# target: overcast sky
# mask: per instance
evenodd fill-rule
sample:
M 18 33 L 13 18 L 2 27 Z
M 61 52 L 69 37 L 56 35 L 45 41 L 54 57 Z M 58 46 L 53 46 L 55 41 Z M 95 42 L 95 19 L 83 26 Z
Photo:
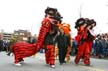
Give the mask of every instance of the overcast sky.
M 108 1 L 106 0 L 0 0 L 0 30 L 2 30 L 2 29 L 6 32 L 12 32 L 19 29 L 28 30 L 32 32 L 32 34 L 38 34 L 40 26 L 41 26 L 41 21 L 43 20 L 44 16 L 44 11 L 48 6 L 51 7 L 57 8 L 59 12 L 60 12 L 63 17 L 63 22 L 68 23 L 70 23 L 72 31 L 72 33 L 74 36 L 77 32 L 75 28 L 74 30 L 75 21 L 80 17 L 79 14 L 80 10 L 81 12 L 82 17 L 86 18 L 95 19 L 97 23 L 97 25 L 95 29 L 96 31 L 96 33 L 102 32 L 104 33 L 108 32 Z

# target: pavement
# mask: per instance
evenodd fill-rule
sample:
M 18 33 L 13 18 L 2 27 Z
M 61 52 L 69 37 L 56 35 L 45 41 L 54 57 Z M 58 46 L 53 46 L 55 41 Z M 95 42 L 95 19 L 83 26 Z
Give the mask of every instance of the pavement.
M 23 62 L 22 66 L 15 66 L 14 63 L 14 56 L 10 55 L 12 56 L 8 56 L 7 57 L 6 52 L 0 52 L 0 71 L 108 71 L 108 60 L 106 59 L 107 60 L 103 59 L 97 59 L 93 58 L 89 59 L 91 60 L 91 66 L 89 67 L 90 66 L 85 66 L 82 61 L 81 63 L 80 61 L 79 65 L 76 65 L 74 62 L 74 58 L 76 57 L 72 56 L 71 55 L 71 59 L 70 63 L 66 63 L 62 65 L 60 65 L 58 59 L 56 61 L 56 67 L 54 68 L 52 68 L 48 65 L 46 65 L 45 60 L 45 54 L 43 53 L 37 53 L 36 56 L 34 56 L 28 57 L 24 59 L 24 64 Z

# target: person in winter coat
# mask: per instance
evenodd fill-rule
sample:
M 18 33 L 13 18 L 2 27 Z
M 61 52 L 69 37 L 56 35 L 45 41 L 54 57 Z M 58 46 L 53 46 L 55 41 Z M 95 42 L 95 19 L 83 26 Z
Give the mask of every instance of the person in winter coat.
M 59 61 L 60 65 L 61 65 L 66 62 L 65 59 L 67 51 L 68 46 L 70 46 L 70 36 L 66 34 L 65 33 L 63 27 L 64 26 L 60 26 L 58 35 L 56 39 L 57 45 L 57 46 L 59 49 Z

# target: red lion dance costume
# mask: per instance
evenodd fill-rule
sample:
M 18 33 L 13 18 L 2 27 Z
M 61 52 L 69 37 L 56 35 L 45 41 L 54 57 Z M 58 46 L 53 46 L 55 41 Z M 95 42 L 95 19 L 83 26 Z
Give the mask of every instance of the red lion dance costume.
M 51 8 L 48 7 L 45 11 L 45 15 L 46 13 L 44 20 L 42 22 L 42 26 L 41 26 L 39 34 L 37 43 L 33 44 L 30 44 L 26 42 L 19 42 L 14 45 L 13 46 L 13 51 L 15 58 L 15 65 L 17 65 L 21 66 L 20 62 L 23 61 L 23 58 L 28 57 L 33 55 L 37 52 L 43 47 L 45 39 L 47 33 L 51 31 L 52 27 L 52 22 L 54 18 L 52 20 L 52 17 L 56 16 L 57 9 Z
M 94 38 L 95 40 L 95 35 L 94 35 L 89 31 L 93 30 L 91 29 L 97 24 L 92 20 L 87 19 L 81 18 L 77 20 L 75 28 L 79 29 L 78 30 L 78 33 L 76 37 L 75 38 L 78 43 L 78 51 L 77 55 L 75 59 L 75 62 L 77 65 L 82 57 L 84 59 L 84 63 L 86 66 L 90 66 L 90 55 L 92 48 Z

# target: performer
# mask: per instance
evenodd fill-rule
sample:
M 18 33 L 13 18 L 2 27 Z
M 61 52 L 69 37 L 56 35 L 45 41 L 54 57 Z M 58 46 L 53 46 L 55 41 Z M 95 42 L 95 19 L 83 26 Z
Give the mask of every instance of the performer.
M 55 58 L 54 54 L 56 53 L 54 53 L 55 47 L 54 49 L 55 45 L 55 42 L 54 44 L 56 36 L 57 33 L 52 31 L 48 33 L 47 34 L 45 40 L 45 46 L 44 44 L 45 52 L 46 64 L 48 64 L 52 67 L 55 67 Z
M 19 42 L 17 43 L 12 47 L 15 58 L 15 65 L 20 66 L 21 66 L 20 62 L 23 61 L 23 58 L 28 57 L 33 55 L 37 52 L 43 47 L 46 36 L 52 29 L 52 25 L 56 23 L 52 23 L 56 20 L 54 19 L 59 20 L 61 20 L 58 18 L 60 18 L 58 14 L 57 13 L 57 9 L 53 8 L 49 8 L 49 6 L 45 11 L 45 17 L 43 21 L 42 22 L 42 26 L 41 26 L 38 38 L 37 42 L 34 44 L 30 44 L 26 42 Z
M 89 19 L 83 19 L 85 21 L 84 23 L 86 24 L 86 27 L 82 27 L 84 28 L 82 32 L 80 32 L 81 34 L 78 35 L 76 38 L 78 40 L 78 53 L 75 59 L 75 63 L 78 64 L 79 61 L 80 60 L 80 58 L 83 58 L 84 60 L 85 65 L 90 66 L 90 53 L 91 53 L 91 49 L 92 49 L 92 42 L 94 41 L 92 39 L 94 39 L 94 36 L 91 34 L 90 30 L 94 25 L 93 26 L 91 25 L 92 24 L 92 21 L 90 21 Z M 81 26 L 80 26 L 81 29 Z M 83 34 L 83 35 L 82 35 Z M 78 37 L 79 36 L 79 37 Z
M 87 23 L 84 18 L 81 18 L 77 20 L 75 28 L 77 28 L 78 32 L 77 37 L 76 35 L 75 39 L 78 44 L 78 50 L 77 55 L 75 59 L 75 63 L 78 64 L 81 58 L 84 57 L 84 62 L 87 66 L 88 64 L 87 56 L 85 55 L 87 55 L 86 50 L 87 52 L 87 48 L 88 46 L 86 44 L 85 40 L 87 37 L 87 31 L 86 26 L 87 28 Z
M 70 42 L 68 41 L 70 41 L 70 37 L 64 33 L 64 31 L 63 26 L 60 26 L 59 31 L 59 33 L 56 39 L 57 45 L 57 46 L 59 49 L 59 59 L 60 65 L 61 65 L 66 62 L 65 59 L 68 46 L 70 46 Z
M 59 53 L 59 49 L 57 45 L 57 42 L 55 45 L 55 59 L 58 59 Z M 56 25 L 60 26 L 58 27 L 63 26 L 63 23 L 59 22 L 61 23 Z
M 57 34 L 58 30 L 58 26 L 56 24 L 60 23 L 61 16 L 60 18 L 59 16 L 59 20 L 56 16 L 56 19 L 54 16 L 55 21 L 51 22 L 54 23 L 56 23 L 52 25 L 52 30 L 48 33 L 47 34 L 45 40 L 45 48 L 44 46 L 45 50 L 46 64 L 48 64 L 52 67 L 55 67 L 55 54 L 54 56 L 55 52 L 54 49 L 55 51 L 55 41 Z
M 65 23 L 63 25 L 64 33 L 70 37 L 69 43 L 70 41 L 70 46 L 68 46 L 66 56 L 66 62 L 69 63 L 70 61 L 70 55 L 72 48 L 72 38 L 70 32 L 71 32 L 70 25 Z

